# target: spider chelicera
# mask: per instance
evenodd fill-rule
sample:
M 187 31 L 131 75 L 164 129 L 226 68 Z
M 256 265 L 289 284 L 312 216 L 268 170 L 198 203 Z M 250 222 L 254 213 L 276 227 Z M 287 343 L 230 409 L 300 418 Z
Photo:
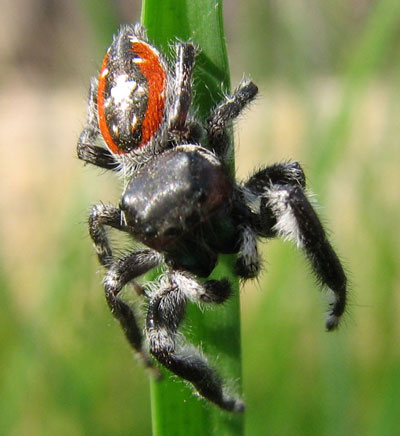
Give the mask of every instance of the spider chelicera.
M 346 276 L 315 212 L 305 194 L 305 176 L 298 162 L 279 163 L 260 169 L 245 182 L 235 183 L 227 164 L 230 144 L 229 125 L 256 96 L 258 89 L 251 81 L 243 80 L 232 94 L 225 97 L 211 112 L 205 124 L 196 120 L 192 104 L 192 78 L 197 48 L 192 42 L 180 42 L 175 45 L 175 64 L 173 69 L 161 53 L 149 43 L 144 27 L 137 24 L 122 26 L 108 50 L 98 76 L 91 81 L 87 124 L 80 136 L 77 148 L 78 157 L 88 163 L 121 173 L 126 183 L 119 206 L 98 204 L 92 208 L 89 220 L 89 230 L 98 258 L 107 271 L 104 283 L 107 302 L 133 348 L 147 366 L 153 367 L 152 360 L 144 348 L 142 333 L 132 308 L 118 296 L 125 285 L 131 282 L 149 299 L 145 327 L 150 354 L 161 364 L 180 377 L 189 381 L 200 395 L 224 409 L 236 412 L 244 411 L 244 402 L 228 392 L 225 384 L 203 355 L 178 337 L 178 329 L 183 319 L 187 302 L 220 304 L 231 296 L 231 287 L 228 279 L 199 281 L 197 277 L 207 278 L 216 266 L 219 253 L 237 253 L 236 273 L 244 279 L 255 278 L 260 270 L 260 259 L 257 249 L 257 239 L 279 237 L 290 239 L 303 249 L 319 282 L 330 291 L 333 297 L 326 323 L 328 331 L 336 328 L 346 305 Z M 143 246 L 119 257 L 114 254 L 107 233 L 107 226 L 128 233 Z M 159 265 L 164 265 L 164 275 L 145 291 L 135 281 L 140 276 Z

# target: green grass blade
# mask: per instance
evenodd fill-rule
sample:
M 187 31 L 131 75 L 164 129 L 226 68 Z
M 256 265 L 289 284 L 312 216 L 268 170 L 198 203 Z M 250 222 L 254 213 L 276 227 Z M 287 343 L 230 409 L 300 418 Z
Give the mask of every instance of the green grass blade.
M 142 6 L 142 22 L 148 30 L 150 40 L 165 52 L 169 52 L 170 42 L 190 39 L 200 46 L 201 51 L 197 59 L 195 74 L 195 102 L 199 117 L 204 120 L 212 107 L 221 99 L 223 92 L 229 90 L 229 71 L 224 37 L 222 13 L 222 2 L 213 0 L 169 0 L 161 2 L 157 0 L 145 0 Z M 154 436 L 228 435 L 237 436 L 244 434 L 243 416 L 235 415 L 221 411 L 216 407 L 196 398 L 191 388 L 166 373 L 163 382 L 151 382 L 153 432 Z M 233 285 L 235 296 L 223 306 L 203 312 L 193 305 L 188 308 L 187 320 L 183 330 L 189 341 L 202 348 L 207 356 L 216 360 L 216 366 L 223 376 L 232 382 L 234 391 L 240 392 L 241 367 L 240 354 L 240 311 L 238 293 L 238 282 L 233 272 L 233 256 L 223 256 L 211 278 L 228 277 Z

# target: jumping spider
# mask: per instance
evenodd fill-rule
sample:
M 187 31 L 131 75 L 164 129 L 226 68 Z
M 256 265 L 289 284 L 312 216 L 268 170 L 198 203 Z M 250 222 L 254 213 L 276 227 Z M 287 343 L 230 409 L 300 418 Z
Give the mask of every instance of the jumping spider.
M 216 372 L 202 355 L 178 341 L 178 329 L 183 319 L 187 302 L 220 304 L 231 296 L 231 286 L 227 279 L 198 281 L 197 277 L 207 278 L 215 267 L 219 253 L 237 253 L 236 273 L 244 279 L 255 278 L 260 270 L 260 258 L 257 251 L 257 238 L 281 237 L 290 239 L 303 249 L 318 280 L 331 291 L 333 297 L 326 323 L 328 331 L 336 328 L 346 305 L 346 278 L 342 267 L 315 212 L 305 194 L 305 176 L 298 162 L 276 164 L 260 169 L 245 182 L 236 183 L 226 163 L 230 145 L 229 125 L 256 96 L 258 89 L 251 81 L 243 80 L 232 95 L 226 96 L 211 112 L 206 123 L 202 124 L 193 116 L 192 99 L 192 78 L 197 48 L 192 42 L 180 42 L 175 45 L 175 67 L 171 67 L 161 53 L 149 43 L 144 27 L 137 24 L 122 26 L 108 50 L 97 78 L 91 80 L 89 99 L 88 122 L 80 136 L 77 147 L 78 158 L 102 168 L 122 173 L 126 185 L 119 206 L 97 205 L 92 208 L 89 219 L 89 231 L 100 262 L 106 268 L 105 293 L 108 304 L 134 350 L 139 354 L 147 366 L 152 367 L 152 361 L 143 348 L 142 334 L 131 307 L 118 296 L 123 287 L 136 279 L 151 269 L 163 264 L 166 272 L 150 292 L 143 292 L 148 299 L 146 333 L 150 352 L 161 364 L 180 377 L 190 382 L 201 396 L 229 411 L 239 412 L 244 410 L 244 402 L 228 393 L 226 387 Z M 114 255 L 106 231 L 107 226 L 125 232 L 145 246 L 118 257 Z M 100 138 L 107 147 L 96 144 Z

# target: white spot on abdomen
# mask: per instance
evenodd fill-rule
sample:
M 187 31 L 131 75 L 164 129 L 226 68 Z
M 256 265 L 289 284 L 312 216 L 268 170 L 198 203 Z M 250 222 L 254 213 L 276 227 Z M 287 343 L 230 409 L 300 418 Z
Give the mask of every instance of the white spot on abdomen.
M 115 105 L 120 107 L 121 110 L 125 110 L 129 108 L 132 104 L 131 94 L 137 87 L 137 81 L 128 80 L 128 76 L 126 74 L 122 74 L 117 76 L 115 85 L 111 89 L 111 96 L 113 99 Z

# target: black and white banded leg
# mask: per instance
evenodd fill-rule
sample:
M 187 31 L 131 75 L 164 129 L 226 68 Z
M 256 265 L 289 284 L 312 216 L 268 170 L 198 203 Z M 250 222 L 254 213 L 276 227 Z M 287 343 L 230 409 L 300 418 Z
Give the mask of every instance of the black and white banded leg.
M 144 249 L 128 254 L 121 258 L 115 260 L 108 269 L 104 282 L 106 299 L 112 313 L 119 322 L 129 343 L 136 352 L 146 367 L 152 368 L 153 364 L 149 356 L 143 349 L 143 339 L 141 331 L 138 325 L 132 308 L 119 297 L 120 292 L 126 284 L 162 263 L 163 259 L 162 255 L 155 251 L 148 249 Z M 159 376 L 159 372 L 153 369 L 154 375 Z
M 277 184 L 305 187 L 305 176 L 303 170 L 298 162 L 284 162 L 260 169 L 252 176 L 248 180 L 245 184 L 239 187 L 239 194 L 253 216 L 251 225 L 242 224 L 239 228 L 239 248 L 238 257 L 235 268 L 238 275 L 246 279 L 255 278 L 258 274 L 261 268 L 261 260 L 258 254 L 257 243 L 257 235 L 267 237 L 272 237 L 276 235 L 271 230 L 275 222 L 275 218 L 265 207 L 266 200 L 262 197 L 267 187 Z
M 106 229 L 106 226 L 121 230 L 126 230 L 123 221 L 122 213 L 119 208 L 107 205 L 97 205 L 92 208 L 89 220 L 89 231 L 94 243 L 95 249 L 100 261 L 108 270 L 104 282 L 106 299 L 111 311 L 120 324 L 130 344 L 137 353 L 145 365 L 150 368 L 153 366 L 150 358 L 143 350 L 143 340 L 141 331 L 138 325 L 133 311 L 118 295 L 125 285 L 136 278 L 162 263 L 163 259 L 162 255 L 152 250 L 147 249 L 131 253 L 121 258 L 115 258 L 112 251 Z M 157 371 L 153 370 L 155 375 L 159 375 Z
M 106 226 L 119 230 L 126 230 L 121 210 L 117 207 L 109 205 L 100 204 L 92 207 L 89 218 L 89 233 L 93 241 L 95 250 L 98 256 L 100 263 L 107 268 L 114 260 L 112 250 L 107 233 Z
M 228 394 L 219 375 L 209 364 L 204 356 L 192 346 L 184 344 L 178 339 L 178 329 L 184 317 L 186 306 L 188 300 L 217 303 L 221 303 L 227 299 L 231 292 L 228 280 L 210 281 L 200 284 L 189 274 L 177 271 L 171 271 L 166 281 L 150 300 L 146 325 L 151 354 L 164 366 L 178 376 L 192 383 L 200 395 L 224 409 L 229 411 L 240 412 L 244 410 L 244 402 Z
M 284 163 L 279 163 L 260 169 L 252 176 L 248 180 L 245 184 L 245 187 L 256 193 L 262 194 L 267 186 L 274 185 L 274 184 L 299 186 L 304 189 L 306 185 L 305 173 L 298 162 L 282 162 Z
M 235 270 L 237 274 L 241 277 L 245 279 L 249 279 L 257 277 L 259 273 L 261 266 L 260 255 L 259 257 L 257 246 L 257 241 L 255 232 L 248 226 L 244 225 L 240 227 L 240 244 L 236 262 L 235 266 Z
M 273 185 L 266 189 L 264 195 L 267 207 L 275 217 L 276 223 L 273 228 L 277 236 L 292 240 L 304 251 L 311 264 L 316 276 L 321 283 L 332 291 L 334 299 L 326 321 L 326 326 L 329 331 L 337 328 L 340 318 L 344 313 L 346 302 L 346 276 L 339 260 L 329 241 L 318 217 L 302 189 L 298 186 L 278 185 Z

